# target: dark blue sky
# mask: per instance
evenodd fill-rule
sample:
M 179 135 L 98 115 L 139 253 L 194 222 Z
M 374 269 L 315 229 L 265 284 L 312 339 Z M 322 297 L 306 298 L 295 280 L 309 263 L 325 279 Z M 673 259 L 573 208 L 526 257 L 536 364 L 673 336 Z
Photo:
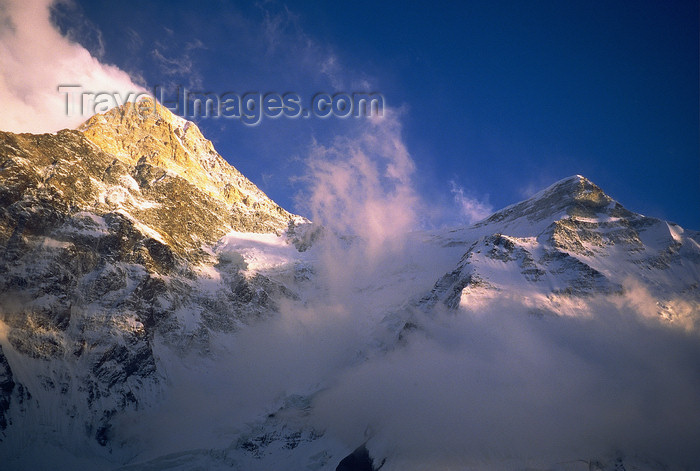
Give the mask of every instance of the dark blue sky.
M 59 7 L 56 21 L 103 61 L 118 66 L 146 85 L 177 84 L 215 92 L 296 92 L 305 97 L 321 91 L 380 91 L 390 107 L 400 108 L 404 140 L 416 164 L 415 184 L 424 198 L 444 207 L 453 203 L 449 181 L 463 187 L 464 193 L 497 209 L 517 201 L 559 179 L 578 173 L 586 176 L 631 210 L 677 222 L 688 228 L 700 229 L 698 1 L 368 2 L 170 2 L 100 2 L 80 0 L 77 7 Z M 303 212 L 295 197 L 303 189 L 301 161 L 313 139 L 321 143 L 353 131 L 354 119 L 265 120 L 255 128 L 230 120 L 198 119 L 198 123 L 222 155 L 284 207 Z M 437 223 L 457 223 L 456 216 Z

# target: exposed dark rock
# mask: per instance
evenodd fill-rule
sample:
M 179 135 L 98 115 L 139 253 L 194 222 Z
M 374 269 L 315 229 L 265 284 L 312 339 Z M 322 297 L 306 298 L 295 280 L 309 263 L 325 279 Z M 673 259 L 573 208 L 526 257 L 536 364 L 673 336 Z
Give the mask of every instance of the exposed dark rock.
M 0 346 L 0 433 L 8 427 L 8 421 L 7 414 L 11 404 L 12 394 L 15 388 L 15 384 L 10 366 L 3 352 L 2 346 Z M 2 441 L 2 435 L 0 435 L 0 441 Z
M 340 462 L 336 468 L 336 471 L 378 471 L 382 466 L 374 468 L 374 463 L 365 445 L 363 444 L 342 460 Z

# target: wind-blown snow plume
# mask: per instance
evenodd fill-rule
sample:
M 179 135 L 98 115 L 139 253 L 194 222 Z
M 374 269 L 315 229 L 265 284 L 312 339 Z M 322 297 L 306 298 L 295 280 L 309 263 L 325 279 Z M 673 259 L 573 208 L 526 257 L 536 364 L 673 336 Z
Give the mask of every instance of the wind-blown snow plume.
M 357 287 L 358 282 L 368 284 L 378 266 L 386 263 L 403 250 L 406 236 L 416 226 L 421 203 L 412 185 L 414 164 L 401 136 L 401 128 L 398 110 L 386 109 L 383 116 L 365 120 L 354 135 L 336 137 L 330 145 L 313 144 L 308 162 L 308 194 L 305 201 L 314 221 L 334 235 L 322 241 L 321 279 L 335 289 L 336 297 L 342 292 L 349 295 L 348 287 Z
M 133 83 L 128 74 L 114 66 L 102 64 L 83 47 L 61 35 L 50 19 L 50 10 L 53 0 L 1 0 L 0 5 L 0 101 L 3 105 L 3 111 L 0 115 L 0 129 L 15 132 L 51 132 L 66 128 L 73 128 L 90 117 L 76 111 L 69 116 L 66 112 L 66 94 L 58 91 L 59 85 L 78 85 L 84 90 L 94 93 L 103 92 L 127 94 L 142 92 L 143 88 Z
M 493 213 L 493 206 L 466 195 L 464 189 L 454 181 L 450 181 L 450 190 L 461 214 L 467 224 L 471 224 L 481 220 Z
M 414 170 L 414 164 L 401 138 L 401 128 L 396 111 L 387 109 L 383 116 L 370 118 L 356 137 L 338 136 L 329 147 L 314 143 L 309 161 L 310 196 L 308 202 L 313 220 L 342 235 L 357 236 L 363 239 L 373 253 L 387 247 L 415 226 L 418 198 L 412 187 L 411 177 Z

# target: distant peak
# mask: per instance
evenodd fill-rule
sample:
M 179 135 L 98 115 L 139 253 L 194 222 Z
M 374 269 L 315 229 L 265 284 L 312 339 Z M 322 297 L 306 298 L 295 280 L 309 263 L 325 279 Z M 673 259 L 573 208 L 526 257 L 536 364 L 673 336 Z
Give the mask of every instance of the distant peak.
M 627 217 L 633 214 L 624 208 L 594 183 L 582 175 L 574 175 L 558 181 L 527 199 L 521 202 L 507 207 L 495 213 L 481 224 L 513 221 L 524 217 L 532 222 L 539 221 L 548 222 L 568 217 L 581 218 L 593 220 L 606 220 L 612 217 Z
M 567 197 L 576 200 L 598 200 L 602 202 L 609 203 L 612 199 L 602 191 L 603 190 L 588 179 L 581 175 L 574 175 L 558 181 L 541 191 L 532 196 L 529 200 L 538 199 L 552 193 L 556 193 L 563 197 Z

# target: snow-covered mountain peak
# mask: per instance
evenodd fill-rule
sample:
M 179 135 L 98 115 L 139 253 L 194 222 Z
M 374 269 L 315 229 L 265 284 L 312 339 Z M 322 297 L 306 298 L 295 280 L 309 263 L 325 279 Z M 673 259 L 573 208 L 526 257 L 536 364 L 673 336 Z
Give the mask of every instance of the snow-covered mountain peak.
M 279 206 L 217 153 L 210 141 L 204 138 L 196 125 L 172 114 L 169 110 L 148 98 L 136 103 L 129 103 L 92 117 L 76 130 L 64 130 L 54 134 L 39 135 L 0 133 L 0 154 L 5 160 L 2 175 L 7 183 L 8 205 L 31 198 L 49 198 L 45 204 L 64 216 L 86 212 L 99 219 L 108 214 L 117 214 L 151 239 L 167 245 L 182 255 L 200 253 L 201 244 L 212 244 L 231 230 L 262 233 L 281 233 L 287 229 L 289 222 L 298 218 Z M 43 224 L 42 233 L 50 230 L 49 225 Z
M 622 218 L 630 218 L 638 215 L 626 209 L 591 181 L 580 175 L 575 175 L 559 181 L 540 191 L 524 201 L 509 206 L 498 211 L 486 219 L 476 224 L 476 227 L 492 226 L 496 224 L 517 232 L 517 226 L 527 226 L 532 236 L 557 220 L 568 219 L 586 222 L 609 222 L 618 220 Z
M 652 316 L 689 330 L 698 329 L 697 314 L 700 303 L 697 288 L 700 255 L 699 234 L 668 222 L 629 211 L 589 180 L 579 174 L 554 183 L 526 200 L 507 207 L 473 226 L 450 231 L 445 238 L 445 246 L 463 246 L 466 250 L 456 269 L 444 276 L 425 300 L 430 307 L 439 300 L 452 309 L 481 309 L 486 302 L 517 293 L 521 302 L 527 304 L 534 313 L 580 313 L 575 307 L 580 299 L 597 295 L 626 296 L 641 286 L 657 304 L 647 307 Z

